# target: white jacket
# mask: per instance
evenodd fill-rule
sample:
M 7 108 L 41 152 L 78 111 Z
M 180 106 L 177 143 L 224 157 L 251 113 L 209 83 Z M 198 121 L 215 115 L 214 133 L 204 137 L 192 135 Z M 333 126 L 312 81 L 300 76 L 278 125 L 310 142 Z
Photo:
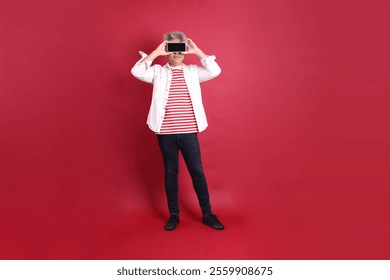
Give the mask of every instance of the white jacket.
M 158 65 L 158 64 L 151 66 L 152 62 L 141 62 L 147 55 L 141 51 L 140 53 L 142 57 L 139 61 L 138 60 L 131 70 L 132 75 L 142 81 L 153 84 L 153 92 L 151 104 L 147 120 L 147 124 L 152 131 L 159 133 L 165 113 L 165 109 L 170 87 L 170 83 L 172 78 L 172 72 L 168 64 L 164 66 Z M 183 65 L 183 69 L 184 75 L 192 102 L 193 108 L 199 131 L 200 132 L 206 129 L 208 125 L 202 101 L 200 83 L 209 80 L 218 76 L 222 72 L 219 66 L 215 61 L 215 56 L 209 56 L 201 60 L 203 67 L 195 65 Z

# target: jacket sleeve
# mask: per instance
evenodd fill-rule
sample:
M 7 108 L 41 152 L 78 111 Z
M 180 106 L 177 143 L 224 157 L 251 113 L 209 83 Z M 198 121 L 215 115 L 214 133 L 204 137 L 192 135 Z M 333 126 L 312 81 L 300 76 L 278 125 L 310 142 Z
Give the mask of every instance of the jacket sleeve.
M 207 81 L 216 77 L 221 73 L 221 69 L 217 63 L 215 61 L 216 57 L 213 55 L 214 56 L 209 56 L 205 58 L 201 59 L 201 64 L 202 62 L 203 67 L 198 67 L 199 82 L 201 83 L 205 81 Z
M 141 61 L 148 55 L 141 51 L 140 50 L 141 59 L 137 61 L 131 70 L 131 74 L 136 78 L 142 81 L 149 83 L 153 83 L 154 73 L 154 67 L 151 67 L 152 62 L 150 61 L 146 61 L 148 62 Z

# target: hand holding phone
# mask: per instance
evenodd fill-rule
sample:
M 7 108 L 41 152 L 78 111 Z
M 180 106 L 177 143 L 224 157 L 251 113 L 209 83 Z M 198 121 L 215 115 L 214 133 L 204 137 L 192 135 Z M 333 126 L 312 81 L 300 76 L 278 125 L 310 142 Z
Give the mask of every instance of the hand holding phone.
M 188 50 L 183 54 L 195 54 L 199 59 L 203 59 L 203 58 L 207 57 L 207 55 L 203 53 L 203 51 L 199 49 L 197 45 L 189 38 L 188 37 L 186 41 Z
M 162 56 L 169 55 L 169 54 L 166 50 L 166 46 L 168 42 L 167 41 L 163 41 L 155 50 L 154 52 L 159 56 L 161 55 Z

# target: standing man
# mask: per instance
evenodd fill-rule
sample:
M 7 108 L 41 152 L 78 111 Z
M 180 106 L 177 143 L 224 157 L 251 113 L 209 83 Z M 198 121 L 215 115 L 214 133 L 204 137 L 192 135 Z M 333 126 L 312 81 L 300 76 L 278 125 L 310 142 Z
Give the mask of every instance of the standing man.
M 207 122 L 201 95 L 200 83 L 216 77 L 220 74 L 221 70 L 215 60 L 215 56 L 208 56 L 201 51 L 194 42 L 181 32 L 170 32 L 164 35 L 164 41 L 152 52 L 148 55 L 140 51 L 142 58 L 135 64 L 131 70 L 132 75 L 142 81 L 153 84 L 153 93 L 151 105 L 147 121 L 149 128 L 157 134 L 158 141 L 164 162 L 165 178 L 165 187 L 170 217 L 165 226 L 165 230 L 174 230 L 179 223 L 178 184 L 179 150 L 181 151 L 192 180 L 194 189 L 198 198 L 203 217 L 201 222 L 217 230 L 221 230 L 225 228 L 212 212 L 209 197 L 208 189 L 202 166 L 200 149 L 197 134 L 207 128 Z M 186 43 L 186 52 L 167 52 L 166 47 L 168 43 Z M 183 61 L 186 54 L 195 54 L 201 61 L 202 67 L 195 65 L 185 65 Z M 159 56 L 164 56 L 168 57 L 168 63 L 163 66 L 156 64 L 152 66 L 152 61 Z

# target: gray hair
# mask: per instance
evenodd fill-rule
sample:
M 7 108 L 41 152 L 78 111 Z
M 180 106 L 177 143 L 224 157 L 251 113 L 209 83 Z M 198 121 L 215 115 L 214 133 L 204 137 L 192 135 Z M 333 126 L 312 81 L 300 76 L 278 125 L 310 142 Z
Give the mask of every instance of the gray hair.
M 166 41 L 170 41 L 174 39 L 180 39 L 183 43 L 186 39 L 186 37 L 185 33 L 177 31 L 173 31 L 175 32 L 169 32 L 165 34 L 164 33 L 163 40 Z

